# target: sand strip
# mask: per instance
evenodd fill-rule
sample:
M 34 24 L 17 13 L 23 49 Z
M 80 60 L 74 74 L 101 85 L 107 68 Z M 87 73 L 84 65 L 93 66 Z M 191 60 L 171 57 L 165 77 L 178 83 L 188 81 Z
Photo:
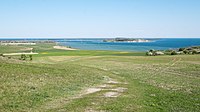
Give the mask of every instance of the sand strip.
M 77 49 L 65 47 L 66 46 L 53 46 L 54 49 L 67 50 L 77 50 Z

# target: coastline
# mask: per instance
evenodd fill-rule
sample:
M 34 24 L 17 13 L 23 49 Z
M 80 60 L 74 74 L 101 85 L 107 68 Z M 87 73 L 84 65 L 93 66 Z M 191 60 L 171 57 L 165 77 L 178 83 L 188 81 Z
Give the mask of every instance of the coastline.
M 54 49 L 65 50 L 78 50 L 78 49 L 66 47 L 64 46 L 53 46 Z
M 150 42 L 152 41 L 148 39 L 134 38 L 116 38 L 112 39 L 104 39 L 103 42 L 121 42 L 134 43 L 148 42 Z

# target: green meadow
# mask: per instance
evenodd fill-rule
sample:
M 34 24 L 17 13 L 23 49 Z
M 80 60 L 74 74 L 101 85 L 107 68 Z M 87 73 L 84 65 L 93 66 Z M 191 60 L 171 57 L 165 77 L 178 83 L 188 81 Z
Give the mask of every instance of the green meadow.
M 170 112 L 198 112 L 200 109 L 200 55 L 176 55 L 172 56 L 168 55 L 160 56 L 145 56 L 145 52 L 134 52 L 112 51 L 94 51 L 82 50 L 70 51 L 53 49 L 53 44 L 39 44 L 36 46 L 0 46 L 0 53 L 29 52 L 25 49 L 29 47 L 34 48 L 34 52 L 40 53 L 37 55 L 33 55 L 33 61 L 25 60 L 27 61 L 18 60 L 19 57 L 15 56 L 10 58 L 0 56 L 0 111 L 3 112 L 80 112 Z

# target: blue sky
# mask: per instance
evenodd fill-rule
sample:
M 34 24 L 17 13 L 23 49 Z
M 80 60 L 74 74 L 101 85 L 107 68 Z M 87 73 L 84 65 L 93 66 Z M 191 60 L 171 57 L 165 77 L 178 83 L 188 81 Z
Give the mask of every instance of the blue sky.
M 0 0 L 0 37 L 70 37 L 68 38 L 77 37 L 77 38 L 84 37 L 138 37 L 142 38 L 153 37 L 162 37 L 166 38 L 175 37 L 200 37 L 200 0 Z

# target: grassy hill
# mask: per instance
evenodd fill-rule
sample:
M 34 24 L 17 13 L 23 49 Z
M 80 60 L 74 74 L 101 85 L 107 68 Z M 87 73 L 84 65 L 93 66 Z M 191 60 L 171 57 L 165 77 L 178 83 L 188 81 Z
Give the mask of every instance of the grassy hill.
M 88 51 L 80 50 L 74 51 L 56 50 L 52 48 L 53 44 L 42 44 L 44 45 L 30 46 L 24 46 L 10 47 L 0 46 L 0 53 L 11 52 L 21 52 L 22 48 L 27 47 L 31 47 L 40 54 L 33 56 L 33 61 L 19 61 L 16 57 L 9 59 L 5 57 L 0 57 L 0 111 L 5 112 L 31 111 L 35 112 L 44 111 L 75 111 L 79 112 L 102 111 L 120 112 L 141 111 L 179 111 L 192 112 L 200 110 L 200 55 L 188 55 L 166 56 L 149 57 L 144 55 L 146 53 L 123 52 L 109 51 Z

